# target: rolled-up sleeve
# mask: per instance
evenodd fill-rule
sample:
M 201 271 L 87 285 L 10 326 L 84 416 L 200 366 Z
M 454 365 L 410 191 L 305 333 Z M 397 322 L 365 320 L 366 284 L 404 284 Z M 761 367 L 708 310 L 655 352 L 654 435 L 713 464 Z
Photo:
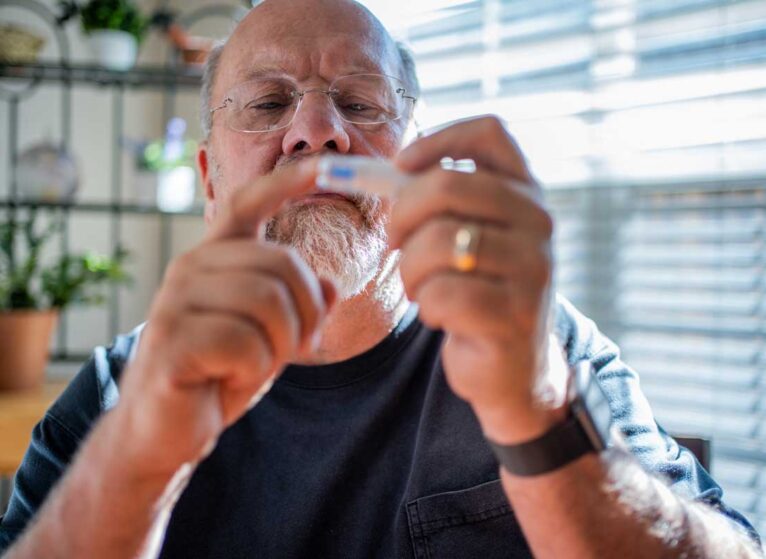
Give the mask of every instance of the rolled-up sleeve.
M 723 503 L 723 490 L 701 465 L 692 452 L 681 446 L 658 425 L 648 402 L 640 387 L 638 374 L 621 360 L 619 348 L 597 329 L 594 323 L 579 312 L 563 296 L 557 299 L 556 333 L 563 344 L 571 365 L 584 358 L 591 361 L 600 383 L 608 397 L 614 421 L 631 453 L 635 455 L 645 469 L 663 478 L 675 493 L 689 499 L 704 501 L 744 530 L 760 545 L 760 539 L 756 531 L 743 515 Z

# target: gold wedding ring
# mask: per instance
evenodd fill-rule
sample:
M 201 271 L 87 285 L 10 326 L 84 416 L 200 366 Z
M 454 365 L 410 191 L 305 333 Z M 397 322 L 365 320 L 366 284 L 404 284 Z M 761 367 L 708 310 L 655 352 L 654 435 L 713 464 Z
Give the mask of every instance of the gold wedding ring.
M 479 225 L 475 224 L 465 224 L 459 228 L 455 235 L 453 254 L 453 265 L 458 271 L 465 272 L 470 272 L 476 269 L 478 262 L 478 253 L 481 231 Z

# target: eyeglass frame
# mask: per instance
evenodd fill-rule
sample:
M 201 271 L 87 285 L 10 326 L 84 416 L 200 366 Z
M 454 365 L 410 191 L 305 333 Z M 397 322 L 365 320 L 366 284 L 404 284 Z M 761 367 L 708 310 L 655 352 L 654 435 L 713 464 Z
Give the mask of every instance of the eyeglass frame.
M 402 99 L 411 100 L 413 108 L 418 98 L 410 95 L 406 95 L 407 91 L 404 81 L 397 77 L 385 74 L 367 73 L 360 74 L 350 74 L 335 77 L 329 85 L 329 89 L 315 88 L 309 88 L 301 91 L 297 89 L 289 93 L 292 98 L 299 97 L 292 117 L 288 123 L 278 128 L 263 130 L 237 130 L 227 125 L 231 130 L 242 133 L 251 134 L 260 134 L 273 132 L 287 128 L 292 124 L 305 94 L 313 92 L 322 93 L 330 97 L 331 102 L 333 109 L 340 118 L 345 122 L 358 126 L 377 126 L 400 120 L 406 113 L 388 121 L 365 123 L 348 121 L 340 112 L 330 96 L 334 92 L 332 87 L 335 82 L 340 79 L 349 77 L 368 76 L 383 77 L 398 82 L 402 87 L 395 89 L 394 94 L 401 94 Z M 231 91 L 245 84 L 262 79 L 270 79 L 265 77 L 263 78 L 258 78 L 239 83 L 230 89 L 219 106 L 209 110 L 212 119 L 215 112 L 219 110 L 227 108 L 233 100 L 230 96 Z M 290 81 L 289 78 L 277 78 Z

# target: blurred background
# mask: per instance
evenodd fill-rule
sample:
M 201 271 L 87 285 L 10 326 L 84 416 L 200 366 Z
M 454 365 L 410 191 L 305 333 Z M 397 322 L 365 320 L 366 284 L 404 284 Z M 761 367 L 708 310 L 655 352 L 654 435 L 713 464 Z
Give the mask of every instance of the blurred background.
M 500 114 L 523 149 L 557 219 L 557 287 L 622 347 L 626 361 L 638 370 L 659 422 L 671 433 L 701 435 L 712 440 L 712 470 L 731 503 L 766 533 L 766 211 L 766 0 L 523 0 L 439 1 L 371 0 L 363 2 L 414 51 L 423 91 L 417 118 L 423 129 L 469 115 Z M 142 30 L 135 66 L 120 48 L 84 32 L 85 11 L 59 24 L 66 7 L 49 0 L 0 0 L 0 221 L 23 223 L 33 214 L 41 231 L 51 226 L 50 240 L 40 249 L 39 260 L 95 250 L 83 274 L 100 286 L 103 305 L 65 306 L 54 332 L 47 380 L 67 379 L 94 347 L 142 322 L 167 261 L 202 238 L 201 192 L 190 167 L 195 140 L 200 138 L 198 115 L 199 63 L 211 39 L 225 36 L 250 3 L 146 0 L 133 3 L 151 25 Z M 18 259 L 28 245 L 21 230 L 16 239 Z M 122 261 L 117 246 L 130 253 Z

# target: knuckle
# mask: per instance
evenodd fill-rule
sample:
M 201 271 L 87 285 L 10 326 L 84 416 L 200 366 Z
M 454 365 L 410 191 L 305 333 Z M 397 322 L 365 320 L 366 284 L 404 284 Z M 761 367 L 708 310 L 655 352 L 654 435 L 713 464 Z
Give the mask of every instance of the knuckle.
M 507 132 L 504 124 L 502 120 L 496 115 L 488 115 L 482 118 L 482 124 L 489 135 L 494 136 L 507 136 Z
M 195 270 L 199 265 L 199 261 L 200 257 L 196 251 L 190 251 L 180 255 L 170 262 L 165 273 L 165 281 L 171 285 L 174 292 L 186 289 L 190 283 L 190 279 L 196 277 Z
M 144 345 L 158 348 L 163 346 L 167 341 L 173 338 L 176 331 L 177 321 L 173 314 L 161 310 L 152 314 L 151 320 L 147 322 L 146 330 L 142 337 L 142 342 Z
M 187 275 L 188 271 L 192 266 L 192 258 L 189 253 L 184 253 L 169 263 L 165 275 L 168 281 L 175 282 L 182 279 Z

